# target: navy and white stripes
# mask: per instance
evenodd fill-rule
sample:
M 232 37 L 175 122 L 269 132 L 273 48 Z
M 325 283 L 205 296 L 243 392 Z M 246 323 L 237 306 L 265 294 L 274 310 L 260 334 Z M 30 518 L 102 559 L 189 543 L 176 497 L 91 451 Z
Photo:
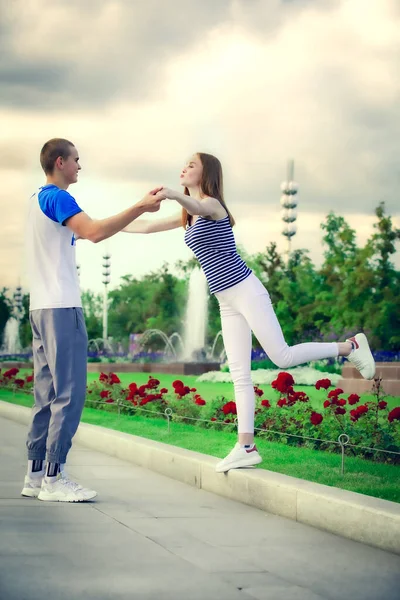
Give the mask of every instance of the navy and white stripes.
M 224 290 L 239 283 L 248 277 L 252 271 L 238 254 L 229 216 L 217 221 L 210 220 L 200 216 L 192 226 L 188 227 L 185 233 L 185 242 L 199 261 L 207 280 L 211 295 Z

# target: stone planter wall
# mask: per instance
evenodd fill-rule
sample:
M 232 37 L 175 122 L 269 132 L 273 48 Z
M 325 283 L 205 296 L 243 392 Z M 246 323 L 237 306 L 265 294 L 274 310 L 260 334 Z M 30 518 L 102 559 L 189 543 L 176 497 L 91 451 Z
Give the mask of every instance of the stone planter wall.
M 371 393 L 374 382 L 363 379 L 359 372 L 355 367 L 348 363 L 342 368 L 342 378 L 336 387 L 343 389 L 344 393 L 355 393 L 360 394 L 367 393 Z M 382 377 L 382 386 L 386 394 L 396 396 L 400 396 L 400 363 L 381 362 L 376 364 L 376 377 Z

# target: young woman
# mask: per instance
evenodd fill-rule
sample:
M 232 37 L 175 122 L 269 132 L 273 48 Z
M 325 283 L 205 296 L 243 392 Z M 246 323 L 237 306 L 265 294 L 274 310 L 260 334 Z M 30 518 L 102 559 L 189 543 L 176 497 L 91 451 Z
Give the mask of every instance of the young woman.
M 255 397 L 251 374 L 251 353 L 252 331 L 271 360 L 280 368 L 285 369 L 310 361 L 339 356 L 346 356 L 366 379 L 373 379 L 375 372 L 375 364 L 365 335 L 360 333 L 344 342 L 334 343 L 304 343 L 289 347 L 284 338 L 267 290 L 238 254 L 232 229 L 234 220 L 224 200 L 222 168 L 218 159 L 210 154 L 198 153 L 193 155 L 181 172 L 180 182 L 184 189 L 184 194 L 164 187 L 161 192 L 169 199 L 176 201 L 182 208 L 180 213 L 172 217 L 155 221 L 137 220 L 123 230 L 132 233 L 153 233 L 177 228 L 183 225 L 185 231 L 184 240 L 197 258 L 205 274 L 211 294 L 215 294 L 219 302 L 224 345 L 234 386 L 238 423 L 238 442 L 230 453 L 216 467 L 217 472 L 225 472 L 234 468 L 253 466 L 262 462 L 254 442 L 254 425 Z

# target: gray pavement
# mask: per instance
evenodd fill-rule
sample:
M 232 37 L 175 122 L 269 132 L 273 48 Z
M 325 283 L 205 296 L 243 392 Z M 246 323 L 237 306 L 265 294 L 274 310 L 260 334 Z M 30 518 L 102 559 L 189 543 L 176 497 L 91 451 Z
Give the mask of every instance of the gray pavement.
M 186 485 L 98 452 L 74 445 L 69 458 L 69 475 L 100 492 L 95 502 L 88 504 L 43 503 L 35 499 L 24 499 L 19 496 L 26 467 L 25 450 L 26 427 L 0 418 L 0 600 L 115 600 L 119 599 L 202 600 L 400 600 L 400 557 L 252 508 Z

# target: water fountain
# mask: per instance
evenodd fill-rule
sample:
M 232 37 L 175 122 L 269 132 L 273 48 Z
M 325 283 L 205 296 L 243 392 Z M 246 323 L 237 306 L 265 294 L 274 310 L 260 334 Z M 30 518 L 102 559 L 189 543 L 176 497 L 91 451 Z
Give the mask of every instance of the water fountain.
M 202 358 L 206 339 L 208 296 L 207 284 L 204 274 L 200 268 L 196 268 L 192 270 L 189 280 L 188 297 L 186 310 L 183 341 L 184 350 L 183 361 L 189 361 L 196 360 Z
M 20 361 L 24 361 L 28 358 L 27 354 L 23 354 L 23 350 L 21 344 L 19 332 L 20 328 L 20 321 L 22 317 L 23 309 L 22 287 L 18 286 L 13 295 L 13 303 L 10 317 L 7 321 L 4 330 L 2 344 L 0 350 L 0 361 L 2 357 L 8 361 L 3 366 L 20 366 Z M 9 359 L 17 361 L 11 363 Z
M 19 320 L 15 316 L 11 316 L 7 321 L 5 327 L 3 337 L 3 343 L 1 349 L 1 354 L 8 355 L 19 355 L 22 351 L 19 334 Z
M 222 357 L 218 360 L 213 357 L 217 341 L 221 336 L 221 331 L 217 336 L 210 353 L 206 348 L 208 292 L 205 277 L 200 269 L 194 269 L 190 275 L 188 293 L 188 298 L 184 324 L 183 338 L 179 333 L 175 332 L 168 337 L 164 332 L 158 329 L 148 329 L 142 335 L 132 336 L 136 338 L 134 344 L 135 350 L 132 357 L 138 356 L 148 347 L 152 340 L 157 341 L 157 346 L 162 345 L 160 354 L 164 357 L 162 362 L 135 362 L 114 364 L 101 363 L 101 369 L 105 371 L 116 370 L 123 372 L 160 372 L 191 375 L 199 375 L 211 370 L 219 370 Z M 90 370 L 98 370 L 100 365 L 90 364 Z

